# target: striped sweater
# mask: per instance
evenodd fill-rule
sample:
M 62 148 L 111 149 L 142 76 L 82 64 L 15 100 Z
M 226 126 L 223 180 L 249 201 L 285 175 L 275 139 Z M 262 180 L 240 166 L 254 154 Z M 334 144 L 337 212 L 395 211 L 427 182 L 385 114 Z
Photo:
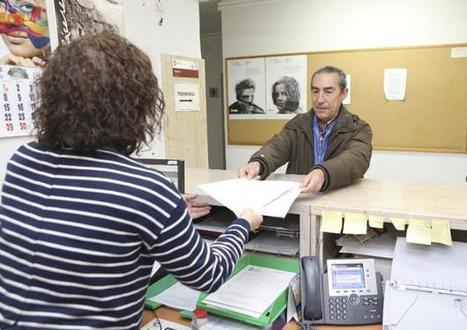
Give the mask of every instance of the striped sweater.
M 35 142 L 22 145 L 9 161 L 2 191 L 0 214 L 0 329 L 116 329 L 138 329 L 141 321 L 145 293 L 154 259 L 184 284 L 195 289 L 208 292 L 216 290 L 227 278 L 241 254 L 250 228 L 246 220 L 238 219 L 210 246 L 205 243 L 194 229 L 184 201 L 172 182 L 161 173 L 145 167 L 129 157 L 110 151 L 100 150 L 93 156 L 78 156 L 70 150 L 46 151 Z

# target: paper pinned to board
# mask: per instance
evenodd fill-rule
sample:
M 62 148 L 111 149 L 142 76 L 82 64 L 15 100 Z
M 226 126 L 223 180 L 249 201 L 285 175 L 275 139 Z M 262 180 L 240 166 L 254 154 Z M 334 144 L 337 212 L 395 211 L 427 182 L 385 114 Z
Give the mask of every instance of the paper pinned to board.
M 344 226 L 343 233 L 350 234 L 366 234 L 367 232 L 367 219 L 364 213 L 358 213 L 346 212 L 344 218 Z
M 385 68 L 384 71 L 384 94 L 386 99 L 390 101 L 400 100 L 404 100 L 406 92 L 407 72 L 407 68 Z
M 342 212 L 340 211 L 334 211 L 324 210 L 322 212 L 320 226 L 320 232 L 337 233 L 341 233 L 342 225 Z
M 406 241 L 410 243 L 414 243 L 426 245 L 431 245 L 431 227 L 429 223 L 423 220 L 417 219 L 411 219 L 408 227 L 406 237 Z
M 431 242 L 436 243 L 444 244 L 445 245 L 452 246 L 452 239 L 450 229 L 450 225 L 449 221 L 445 220 L 437 219 L 438 220 L 433 220 L 432 224 L 431 241 Z
M 299 183 L 291 181 L 269 180 L 262 181 L 256 180 L 249 180 L 245 178 L 226 180 L 201 185 L 198 187 L 231 210 L 239 217 L 241 212 L 248 208 L 252 209 L 257 213 L 262 215 L 278 217 L 285 217 L 292 204 L 300 193 Z

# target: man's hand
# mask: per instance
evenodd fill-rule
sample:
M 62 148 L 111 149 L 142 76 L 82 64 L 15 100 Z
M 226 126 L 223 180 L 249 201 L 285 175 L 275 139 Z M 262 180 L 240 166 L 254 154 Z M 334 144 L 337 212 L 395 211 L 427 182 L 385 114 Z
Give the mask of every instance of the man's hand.
M 247 164 L 240 168 L 238 172 L 238 176 L 241 178 L 246 177 L 246 178 L 252 180 L 250 179 L 259 180 L 260 178 L 259 173 L 261 168 L 259 163 L 258 161 L 254 161 Z
M 182 195 L 187 205 L 188 211 L 192 219 L 196 219 L 206 215 L 210 212 L 211 208 L 208 204 L 209 203 L 195 201 L 197 195 L 188 193 L 189 194 L 184 194 Z
M 319 192 L 325 181 L 325 174 L 323 170 L 318 168 L 316 168 L 310 172 L 300 184 L 300 188 L 302 188 L 301 192 L 303 193 L 314 192 Z

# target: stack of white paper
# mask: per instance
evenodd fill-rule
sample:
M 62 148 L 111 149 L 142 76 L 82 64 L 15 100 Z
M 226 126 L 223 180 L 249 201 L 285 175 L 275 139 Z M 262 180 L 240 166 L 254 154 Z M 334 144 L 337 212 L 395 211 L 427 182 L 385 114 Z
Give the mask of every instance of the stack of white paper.
M 243 210 L 250 208 L 262 215 L 281 217 L 285 217 L 292 204 L 300 192 L 299 182 L 279 181 L 274 180 L 268 181 L 250 180 L 243 178 L 216 182 L 198 186 L 223 205 L 227 207 L 239 217 Z
M 290 281 L 295 275 L 295 273 L 258 266 L 248 265 L 228 281 L 217 291 L 206 297 L 204 301 L 206 304 L 258 318 L 267 310 L 283 291 L 287 288 Z

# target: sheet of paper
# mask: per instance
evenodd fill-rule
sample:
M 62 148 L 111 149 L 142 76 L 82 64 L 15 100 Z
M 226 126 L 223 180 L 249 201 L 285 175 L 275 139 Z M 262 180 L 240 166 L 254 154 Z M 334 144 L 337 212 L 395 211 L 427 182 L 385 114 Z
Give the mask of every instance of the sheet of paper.
M 461 291 L 467 294 L 467 257 L 467 243 L 454 241 L 452 247 L 436 244 L 431 246 L 407 243 L 403 237 L 398 237 L 396 243 L 391 273 L 391 281 L 395 281 L 401 284 L 410 285 L 454 291 Z M 444 296 L 444 294 L 434 294 L 434 296 Z
M 324 210 L 322 212 L 320 226 L 320 231 L 323 232 L 336 233 L 340 233 L 342 228 L 342 212 L 340 211 L 330 211 Z
M 427 245 L 431 245 L 431 227 L 429 223 L 423 220 L 417 219 L 411 219 L 407 230 L 406 237 L 406 242 Z
M 364 243 L 359 242 L 353 235 L 345 235 L 336 240 L 336 244 L 339 246 L 343 246 L 339 253 L 345 253 L 358 254 L 368 256 L 392 259 L 394 254 L 396 236 L 395 232 L 389 231 L 379 236 L 375 237 L 368 241 Z
M 452 246 L 452 241 L 450 229 L 450 225 L 449 221 L 445 220 L 434 220 L 433 219 L 432 224 L 431 242 L 444 244 L 445 245 Z
M 289 322 L 292 318 L 300 324 L 302 320 L 301 309 L 301 303 L 300 280 L 300 275 L 298 274 L 290 281 L 288 291 L 287 313 L 286 322 Z
M 159 318 L 159 323 L 157 319 L 155 319 L 149 322 L 143 327 L 142 326 L 141 330 L 157 330 L 163 329 L 184 330 L 191 330 L 192 328 L 187 326 L 181 325 L 181 324 L 166 320 L 162 318 Z
M 350 234 L 366 234 L 367 232 L 367 220 L 366 216 L 362 213 L 356 213 L 346 212 L 344 216 L 344 226 L 343 233 Z
M 405 229 L 406 220 L 403 218 L 392 217 L 390 218 L 389 218 L 393 224 L 396 229 L 400 231 L 404 231 Z
M 404 100 L 406 91 L 407 72 L 407 68 L 388 68 L 384 70 L 384 90 L 385 98 L 392 101 L 395 100 Z
M 153 265 L 153 267 L 151 271 L 151 277 L 153 276 L 160 267 L 160 264 L 159 263 L 155 261 Z
M 384 217 L 382 216 L 369 215 L 369 226 L 375 228 L 380 228 L 380 229 L 384 227 Z
M 260 181 L 258 180 L 250 180 L 244 178 L 221 181 L 200 185 L 199 188 L 206 192 L 220 203 L 230 209 L 238 216 L 247 208 L 251 208 L 260 214 L 269 216 L 284 217 L 295 199 L 299 195 L 300 191 L 298 182 L 271 180 Z
M 197 300 L 200 294 L 200 292 L 187 287 L 177 282 L 166 290 L 148 299 L 157 302 L 163 305 L 177 309 L 193 311 L 196 307 Z
M 248 265 L 224 284 L 221 288 L 207 296 L 204 300 L 205 303 L 211 305 L 230 310 L 234 310 L 240 313 L 257 318 L 261 316 L 266 310 L 288 286 L 290 281 L 295 275 L 295 273 L 253 265 Z
M 346 105 L 350 105 L 351 103 L 351 76 L 350 74 L 346 74 L 347 87 L 348 93 L 344 100 L 343 99 L 342 104 Z

